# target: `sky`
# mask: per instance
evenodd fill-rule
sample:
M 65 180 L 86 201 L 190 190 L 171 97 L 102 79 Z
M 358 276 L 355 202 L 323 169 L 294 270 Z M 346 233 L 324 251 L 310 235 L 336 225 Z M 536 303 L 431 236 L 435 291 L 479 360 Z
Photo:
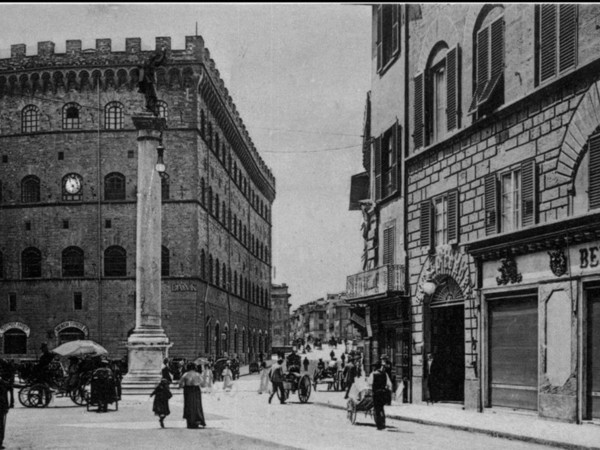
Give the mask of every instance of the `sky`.
M 95 48 L 95 39 L 111 38 L 113 51 L 124 50 L 126 37 L 141 37 L 143 50 L 153 49 L 156 36 L 171 36 L 173 49 L 184 49 L 185 35 L 201 34 L 258 151 L 276 177 L 276 198 L 273 208 L 273 283 L 288 284 L 292 308 L 332 293 L 345 290 L 347 276 L 361 271 L 362 238 L 360 232 L 361 212 L 348 210 L 351 175 L 362 172 L 361 139 L 366 94 L 370 87 L 371 7 L 363 5 L 331 4 L 280 4 L 106 3 L 72 4 L 49 3 L 27 4 L 5 4 L 0 15 L 0 58 L 9 57 L 11 44 L 27 44 L 27 54 L 36 54 L 38 41 L 54 41 L 57 53 L 64 52 L 66 39 L 81 39 L 83 48 Z

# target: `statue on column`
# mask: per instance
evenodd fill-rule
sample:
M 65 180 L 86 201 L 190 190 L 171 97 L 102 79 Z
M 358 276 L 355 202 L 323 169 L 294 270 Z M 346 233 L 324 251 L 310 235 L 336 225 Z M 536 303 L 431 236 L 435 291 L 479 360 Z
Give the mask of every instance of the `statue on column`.
M 146 61 L 144 65 L 138 67 L 140 71 L 140 80 L 138 84 L 138 92 L 145 94 L 146 100 L 145 109 L 158 117 L 159 113 L 157 105 L 157 99 L 155 87 L 155 74 L 156 68 L 165 64 L 166 62 L 166 48 L 163 46 L 162 51 L 158 51 Z

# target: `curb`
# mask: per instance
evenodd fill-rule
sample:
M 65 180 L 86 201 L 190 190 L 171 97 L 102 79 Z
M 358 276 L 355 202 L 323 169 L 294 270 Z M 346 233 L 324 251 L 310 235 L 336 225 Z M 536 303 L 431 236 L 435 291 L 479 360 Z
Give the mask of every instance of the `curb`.
M 542 445 L 574 450 L 599 450 L 600 447 L 587 446 L 545 439 L 529 436 L 520 435 L 507 432 L 498 431 L 471 426 L 450 424 L 442 422 L 416 418 L 408 416 L 403 416 L 396 414 L 386 414 L 386 418 L 416 423 L 424 425 L 443 427 L 456 430 L 489 435 L 489 436 L 511 440 L 515 440 Z M 319 406 L 342 410 L 347 410 L 344 406 L 335 405 L 327 403 L 315 402 L 313 404 Z

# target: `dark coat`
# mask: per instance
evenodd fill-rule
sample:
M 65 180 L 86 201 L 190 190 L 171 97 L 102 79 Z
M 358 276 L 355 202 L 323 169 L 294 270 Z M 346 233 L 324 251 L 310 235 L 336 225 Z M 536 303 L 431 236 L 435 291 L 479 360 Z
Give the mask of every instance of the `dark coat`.
M 160 383 L 155 389 L 150 396 L 155 396 L 153 404 L 153 411 L 156 415 L 161 416 L 168 416 L 170 413 L 169 404 L 169 400 L 172 396 L 169 386 L 164 384 Z

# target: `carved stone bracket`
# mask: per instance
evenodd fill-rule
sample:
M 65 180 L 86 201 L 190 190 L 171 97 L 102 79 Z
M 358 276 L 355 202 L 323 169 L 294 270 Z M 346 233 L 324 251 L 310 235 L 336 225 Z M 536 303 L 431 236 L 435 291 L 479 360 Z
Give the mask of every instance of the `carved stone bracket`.
M 506 285 L 509 283 L 520 283 L 522 280 L 522 275 L 518 271 L 517 264 L 513 256 L 507 256 L 501 260 L 501 265 L 498 271 L 500 272 L 500 276 L 496 278 L 497 284 L 500 285 Z

